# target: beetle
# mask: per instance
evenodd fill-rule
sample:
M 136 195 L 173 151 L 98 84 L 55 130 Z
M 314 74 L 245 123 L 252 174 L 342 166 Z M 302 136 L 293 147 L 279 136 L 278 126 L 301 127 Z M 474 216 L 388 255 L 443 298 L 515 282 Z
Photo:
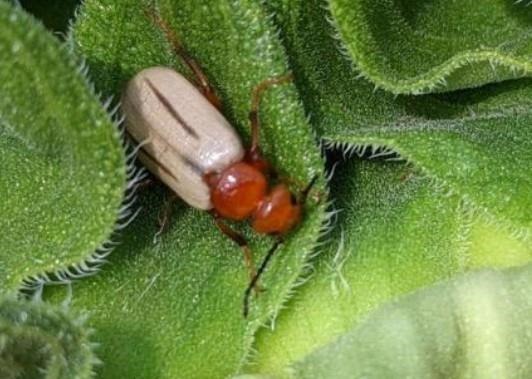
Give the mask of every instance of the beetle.
M 218 228 L 242 249 L 250 280 L 244 295 L 244 317 L 248 314 L 249 297 L 252 290 L 258 290 L 258 279 L 284 236 L 301 222 L 302 207 L 316 177 L 296 197 L 282 180 L 270 188 L 269 179 L 276 174 L 260 151 L 259 142 L 259 107 L 262 94 L 272 86 L 290 82 L 292 78 L 291 74 L 265 79 L 252 90 L 251 110 L 249 116 L 251 127 L 251 146 L 245 151 L 237 133 L 221 113 L 221 102 L 198 62 L 186 51 L 167 22 L 157 12 L 147 12 L 154 24 L 162 30 L 174 51 L 191 70 L 195 78 L 195 85 L 171 68 L 153 67 L 142 70 L 129 81 L 122 97 L 122 109 L 125 116 L 127 133 L 135 140 L 143 143 L 138 156 L 148 169 L 188 204 L 211 213 Z M 225 223 L 223 219 L 239 221 L 250 219 L 252 228 L 259 233 L 277 237 L 257 271 L 254 267 L 251 252 L 244 237 Z

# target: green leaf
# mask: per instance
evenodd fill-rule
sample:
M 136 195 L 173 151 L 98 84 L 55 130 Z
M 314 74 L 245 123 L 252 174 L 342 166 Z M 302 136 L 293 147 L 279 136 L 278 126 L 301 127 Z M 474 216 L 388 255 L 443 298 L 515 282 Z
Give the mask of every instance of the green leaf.
M 263 329 L 257 334 L 256 357 L 248 366 L 246 371 L 267 374 L 281 374 L 281 369 L 299 360 L 357 326 L 365 319 L 370 311 L 402 295 L 463 272 L 483 267 L 497 268 L 522 265 L 531 261 L 532 248 L 508 233 L 499 230 L 480 213 L 473 210 L 456 195 L 450 195 L 441 188 L 435 187 L 430 179 L 401 162 L 364 161 L 352 159 L 338 168 L 331 184 L 331 193 L 340 211 L 335 228 L 323 252 L 313 260 L 313 276 L 288 303 L 276 321 L 274 330 Z M 445 338 L 452 331 L 446 330 L 440 334 L 434 333 L 439 338 Z M 381 342 L 368 339 L 364 341 L 365 346 Z
M 516 77 L 529 76 L 532 72 L 532 10 L 523 2 L 516 3 L 502 0 L 423 2 L 402 1 L 340 0 L 329 0 L 329 6 L 336 26 L 347 51 L 363 75 L 380 87 L 394 93 L 424 93 L 472 87 Z
M 262 329 L 257 336 L 257 355 L 244 371 L 283 375 L 281 370 L 357 326 L 375 308 L 401 295 L 475 268 L 517 266 L 530 262 L 531 191 L 529 159 L 530 155 L 530 106 L 532 101 L 530 80 L 508 82 L 479 89 L 435 96 L 394 96 L 381 91 L 373 92 L 373 84 L 354 76 L 350 63 L 339 51 L 321 1 L 294 2 L 279 0 L 267 3 L 275 13 L 300 91 L 319 134 L 346 153 L 355 152 L 365 157 L 383 155 L 397 160 L 396 151 L 409 163 L 353 160 L 334 173 L 331 196 L 340 212 L 336 227 L 324 251 L 313 262 L 314 274 L 289 303 L 276 322 L 274 331 Z
M 291 368 L 291 378 L 329 378 L 333 372 L 335 378 L 432 377 L 459 377 L 464 378 L 497 377 L 525 378 L 532 376 L 532 363 L 531 356 L 532 336 L 527 331 L 532 330 L 532 265 L 500 271 L 485 270 L 467 275 L 417 292 L 381 308 L 374 312 L 359 326 L 327 346 L 311 354 Z
M 89 339 L 90 331 L 85 323 L 85 318 L 74 314 L 65 306 L 55 306 L 36 300 L 18 300 L 12 295 L 2 295 L 0 299 L 0 376 L 4 379 L 30 378 L 67 379 L 75 378 L 84 379 L 93 377 L 93 366 L 99 362 L 92 350 L 92 345 Z
M 158 218 L 169 192 L 152 188 L 141 192 L 142 211 L 123 236 L 123 243 L 111 257 L 106 271 L 94 278 L 75 284 L 73 305 L 93 310 L 92 322 L 97 330 L 96 338 L 102 343 L 101 356 L 105 363 L 99 374 L 101 378 L 129 378 L 224 377 L 235 373 L 247 358 L 257 328 L 276 314 L 302 271 L 318 237 L 325 216 L 324 205 L 309 199 L 303 224 L 289 236 L 269 265 L 261 284 L 268 290 L 252 300 L 251 316 L 247 321 L 242 315 L 242 299 L 248 280 L 240 249 L 218 231 L 207 213 L 194 210 L 181 203 L 174 205 L 169 230 L 154 242 Z M 223 100 L 224 112 L 245 140 L 249 139 L 248 115 L 252 88 L 264 79 L 287 72 L 286 58 L 269 17 L 256 1 L 214 1 L 208 6 L 198 6 L 196 1 L 160 1 L 161 13 L 175 29 L 186 47 L 205 69 Z M 137 72 L 146 67 L 162 65 L 183 69 L 159 29 L 153 26 L 145 12 L 149 5 L 131 0 L 107 2 L 89 0 L 84 3 L 72 36 L 77 48 L 86 58 L 98 87 L 107 94 L 119 95 L 126 82 Z M 293 85 L 289 84 L 270 89 L 263 100 L 260 112 L 265 155 L 285 175 L 304 185 L 323 170 L 323 163 Z M 273 242 L 270 238 L 256 236 L 247 228 L 239 228 L 250 241 L 256 262 L 260 261 Z M 321 178 L 311 194 L 321 192 L 325 198 L 324 182 Z
M 119 134 L 95 95 L 89 90 L 86 80 L 79 71 L 79 63 L 58 41 L 41 26 L 19 9 L 15 9 L 5 2 L 0 2 L 0 84 L 0 153 L 2 157 L 2 174 L 0 178 L 0 231 L 0 290 L 19 288 L 25 278 L 48 280 L 44 273 L 59 272 L 68 267 L 81 276 L 88 267 L 83 263 L 86 259 L 97 260 L 93 254 L 112 233 L 123 197 L 126 176 L 124 154 Z
M 333 31 L 323 12 L 323 2 L 318 0 L 293 2 L 277 0 L 270 3 L 277 14 L 298 86 L 319 134 L 331 144 L 363 154 L 383 155 L 397 153 L 446 188 L 485 212 L 492 222 L 510 230 L 528 240 L 532 234 L 532 194 L 531 187 L 532 167 L 529 163 L 532 149 L 531 123 L 532 119 L 532 83 L 529 79 L 490 85 L 480 89 L 435 96 L 394 96 L 383 91 L 373 92 L 373 85 L 363 79 L 355 77 L 350 64 L 337 49 L 337 42 L 330 37 Z

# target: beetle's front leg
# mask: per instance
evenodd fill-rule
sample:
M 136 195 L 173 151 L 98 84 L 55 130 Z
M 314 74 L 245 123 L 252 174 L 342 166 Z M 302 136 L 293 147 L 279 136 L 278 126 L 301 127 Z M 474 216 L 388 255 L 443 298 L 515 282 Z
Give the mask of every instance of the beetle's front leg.
M 215 224 L 222 233 L 229 238 L 239 246 L 242 250 L 245 264 L 248 271 L 249 280 L 251 281 L 256 275 L 256 271 L 253 259 L 252 253 L 246 240 L 242 235 L 234 230 L 228 225 L 222 221 L 219 215 L 214 211 L 212 211 L 211 214 L 213 216 Z M 257 294 L 263 290 L 260 286 L 258 282 L 254 282 L 253 288 L 256 294 Z

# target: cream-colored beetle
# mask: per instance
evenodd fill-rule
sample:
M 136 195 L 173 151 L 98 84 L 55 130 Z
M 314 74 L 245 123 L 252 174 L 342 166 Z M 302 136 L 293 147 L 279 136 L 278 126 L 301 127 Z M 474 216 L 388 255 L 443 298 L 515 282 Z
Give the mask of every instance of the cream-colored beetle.
M 191 206 L 205 210 L 212 210 L 211 191 L 203 177 L 209 173 L 220 172 L 234 163 L 243 160 L 244 150 L 236 132 L 219 111 L 185 78 L 173 70 L 162 67 L 152 67 L 144 70 L 137 74 L 128 84 L 122 100 L 122 108 L 126 118 L 127 131 L 136 141 L 143 141 L 143 147 L 139 155 L 140 159 L 147 167 L 154 174 Z
M 191 70 L 195 77 L 197 88 L 182 76 L 169 68 L 155 67 L 146 69 L 137 74 L 128 84 L 122 98 L 122 109 L 126 117 L 126 130 L 137 142 L 141 143 L 140 158 L 147 168 L 190 205 L 200 209 L 210 210 L 219 229 L 242 248 L 250 279 L 244 298 L 244 316 L 248 311 L 248 301 L 251 290 L 256 287 L 260 275 L 285 235 L 300 222 L 303 204 L 316 178 L 295 197 L 282 181 L 270 188 L 268 184 L 271 168 L 259 150 L 259 119 L 258 112 L 261 94 L 272 85 L 286 83 L 292 79 L 291 75 L 278 76 L 264 80 L 255 87 L 252 93 L 250 117 L 251 131 L 251 147 L 245 151 L 237 134 L 220 112 L 220 102 L 198 63 L 186 52 L 167 23 L 156 12 L 148 12 L 154 22 L 165 34 L 177 54 Z M 277 240 L 266 255 L 258 270 L 254 269 L 251 252 L 244 237 L 223 222 L 222 218 L 237 220 L 251 219 L 253 229 L 260 233 L 278 236 Z

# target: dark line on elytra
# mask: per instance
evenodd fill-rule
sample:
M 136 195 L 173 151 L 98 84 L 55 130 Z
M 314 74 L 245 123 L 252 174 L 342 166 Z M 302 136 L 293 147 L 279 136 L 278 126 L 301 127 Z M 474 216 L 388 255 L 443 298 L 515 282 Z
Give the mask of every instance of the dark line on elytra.
M 174 109 L 168 99 L 164 97 L 164 96 L 154 85 L 149 79 L 145 79 L 146 82 L 155 95 L 158 99 L 164 106 L 167 110 L 178 122 L 183 128 L 189 134 L 195 139 L 199 139 L 199 136 L 193 128 L 188 125 L 175 108 Z
M 179 154 L 179 158 L 187 165 L 197 174 L 203 178 L 204 172 L 201 167 L 196 164 L 189 158 L 183 155 Z
M 178 182 L 179 182 L 178 178 L 175 177 L 170 170 L 154 157 L 150 154 L 144 149 L 139 150 L 139 154 L 142 154 L 151 161 L 157 165 L 157 167 L 161 168 L 164 172 Z
M 174 150 L 175 153 L 180 160 L 197 174 L 203 178 L 204 171 L 189 158 L 180 154 Z M 140 152 L 144 154 L 147 158 L 156 164 L 167 174 L 173 178 L 177 181 L 180 181 L 172 173 L 163 163 L 158 160 L 144 149 L 141 149 Z

